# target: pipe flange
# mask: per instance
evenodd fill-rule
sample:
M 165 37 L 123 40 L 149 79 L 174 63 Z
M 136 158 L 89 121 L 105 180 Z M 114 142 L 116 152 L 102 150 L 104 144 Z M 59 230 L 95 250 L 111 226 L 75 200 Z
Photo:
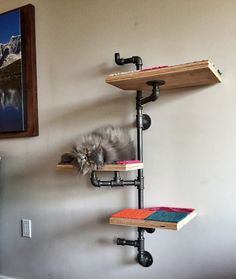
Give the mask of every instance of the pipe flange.
M 151 233 L 150 234 L 155 232 L 155 229 L 153 228 L 147 228 L 145 229 L 147 233 Z
M 147 84 L 147 85 L 155 87 L 156 86 L 161 86 L 165 84 L 165 81 L 163 80 L 151 80 L 145 83 Z

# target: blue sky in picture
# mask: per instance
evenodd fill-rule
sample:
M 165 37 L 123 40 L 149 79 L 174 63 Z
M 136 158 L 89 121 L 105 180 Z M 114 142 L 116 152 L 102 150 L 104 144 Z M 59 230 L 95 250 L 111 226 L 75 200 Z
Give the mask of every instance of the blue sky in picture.
M 11 36 L 20 35 L 20 10 L 17 10 L 15 11 L 10 12 L 0 15 L 0 43 L 4 44 L 10 41 Z

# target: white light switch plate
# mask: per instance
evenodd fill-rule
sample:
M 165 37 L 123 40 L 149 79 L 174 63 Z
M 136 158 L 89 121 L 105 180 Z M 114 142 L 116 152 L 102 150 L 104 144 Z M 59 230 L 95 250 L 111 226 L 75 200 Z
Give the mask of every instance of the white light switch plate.
M 22 219 L 21 222 L 21 227 L 22 237 L 26 237 L 31 238 L 32 236 L 32 221 L 28 219 Z

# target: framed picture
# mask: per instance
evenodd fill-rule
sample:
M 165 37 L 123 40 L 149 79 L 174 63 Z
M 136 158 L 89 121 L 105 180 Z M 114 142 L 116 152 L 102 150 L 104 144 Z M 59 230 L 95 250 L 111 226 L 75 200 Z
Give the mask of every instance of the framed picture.
M 0 138 L 21 137 L 29 137 L 38 135 L 38 120 L 37 97 L 36 59 L 35 34 L 35 13 L 34 6 L 30 4 L 1 14 L 0 15 Z

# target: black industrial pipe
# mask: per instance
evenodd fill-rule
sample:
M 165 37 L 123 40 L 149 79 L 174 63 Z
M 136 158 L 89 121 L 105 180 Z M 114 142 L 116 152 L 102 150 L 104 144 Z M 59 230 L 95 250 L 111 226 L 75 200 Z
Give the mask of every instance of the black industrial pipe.
M 141 105 L 145 104 L 152 101 L 152 102 L 156 101 L 159 97 L 160 93 L 160 88 L 159 88 L 160 86 L 165 84 L 165 81 L 161 80 L 152 80 L 154 81 L 149 81 L 148 80 L 147 85 L 149 85 L 153 87 L 151 95 L 150 95 L 147 97 L 141 99 L 140 101 Z
M 146 83 L 152 87 L 152 93 L 147 97 L 143 98 L 141 90 L 137 90 L 136 95 L 136 118 L 137 140 L 137 159 L 143 162 L 143 130 L 148 129 L 151 124 L 151 118 L 147 115 L 143 115 L 143 105 L 147 103 L 152 101 L 156 101 L 159 97 L 160 91 L 159 87 L 166 83 L 162 80 L 153 80 Z M 108 186 L 112 187 L 129 186 L 137 186 L 138 192 L 138 209 L 144 209 L 144 174 L 143 169 L 139 169 L 138 171 L 137 180 L 123 180 L 120 176 L 119 172 L 115 171 L 113 180 L 104 181 L 98 179 L 95 171 L 92 172 L 91 177 L 91 183 L 96 187 Z M 149 267 L 153 263 L 153 259 L 151 254 L 145 250 L 145 241 L 144 234 L 146 230 L 149 233 L 153 233 L 156 229 L 138 227 L 138 237 L 135 241 L 118 238 L 117 241 L 117 245 L 128 246 L 135 246 L 138 250 L 137 261 L 138 259 L 139 264 L 145 267 Z M 138 56 L 133 56 L 129 58 L 120 58 L 120 53 L 115 53 L 115 60 L 116 64 L 121 65 L 132 63 L 136 65 L 136 70 L 142 70 L 142 59 Z
M 142 66 L 143 65 L 142 60 L 139 56 L 133 56 L 129 58 L 120 58 L 120 53 L 115 53 L 115 61 L 117 65 L 123 65 L 127 64 L 132 63 L 136 65 L 136 69 L 139 70 Z
M 98 187 L 108 186 L 111 187 L 131 186 L 139 186 L 140 182 L 137 180 L 125 180 L 121 179 L 119 175 L 115 171 L 115 175 L 113 179 L 114 180 L 103 181 L 105 180 L 99 180 L 97 176 L 95 171 L 93 171 L 90 179 L 93 186 Z

